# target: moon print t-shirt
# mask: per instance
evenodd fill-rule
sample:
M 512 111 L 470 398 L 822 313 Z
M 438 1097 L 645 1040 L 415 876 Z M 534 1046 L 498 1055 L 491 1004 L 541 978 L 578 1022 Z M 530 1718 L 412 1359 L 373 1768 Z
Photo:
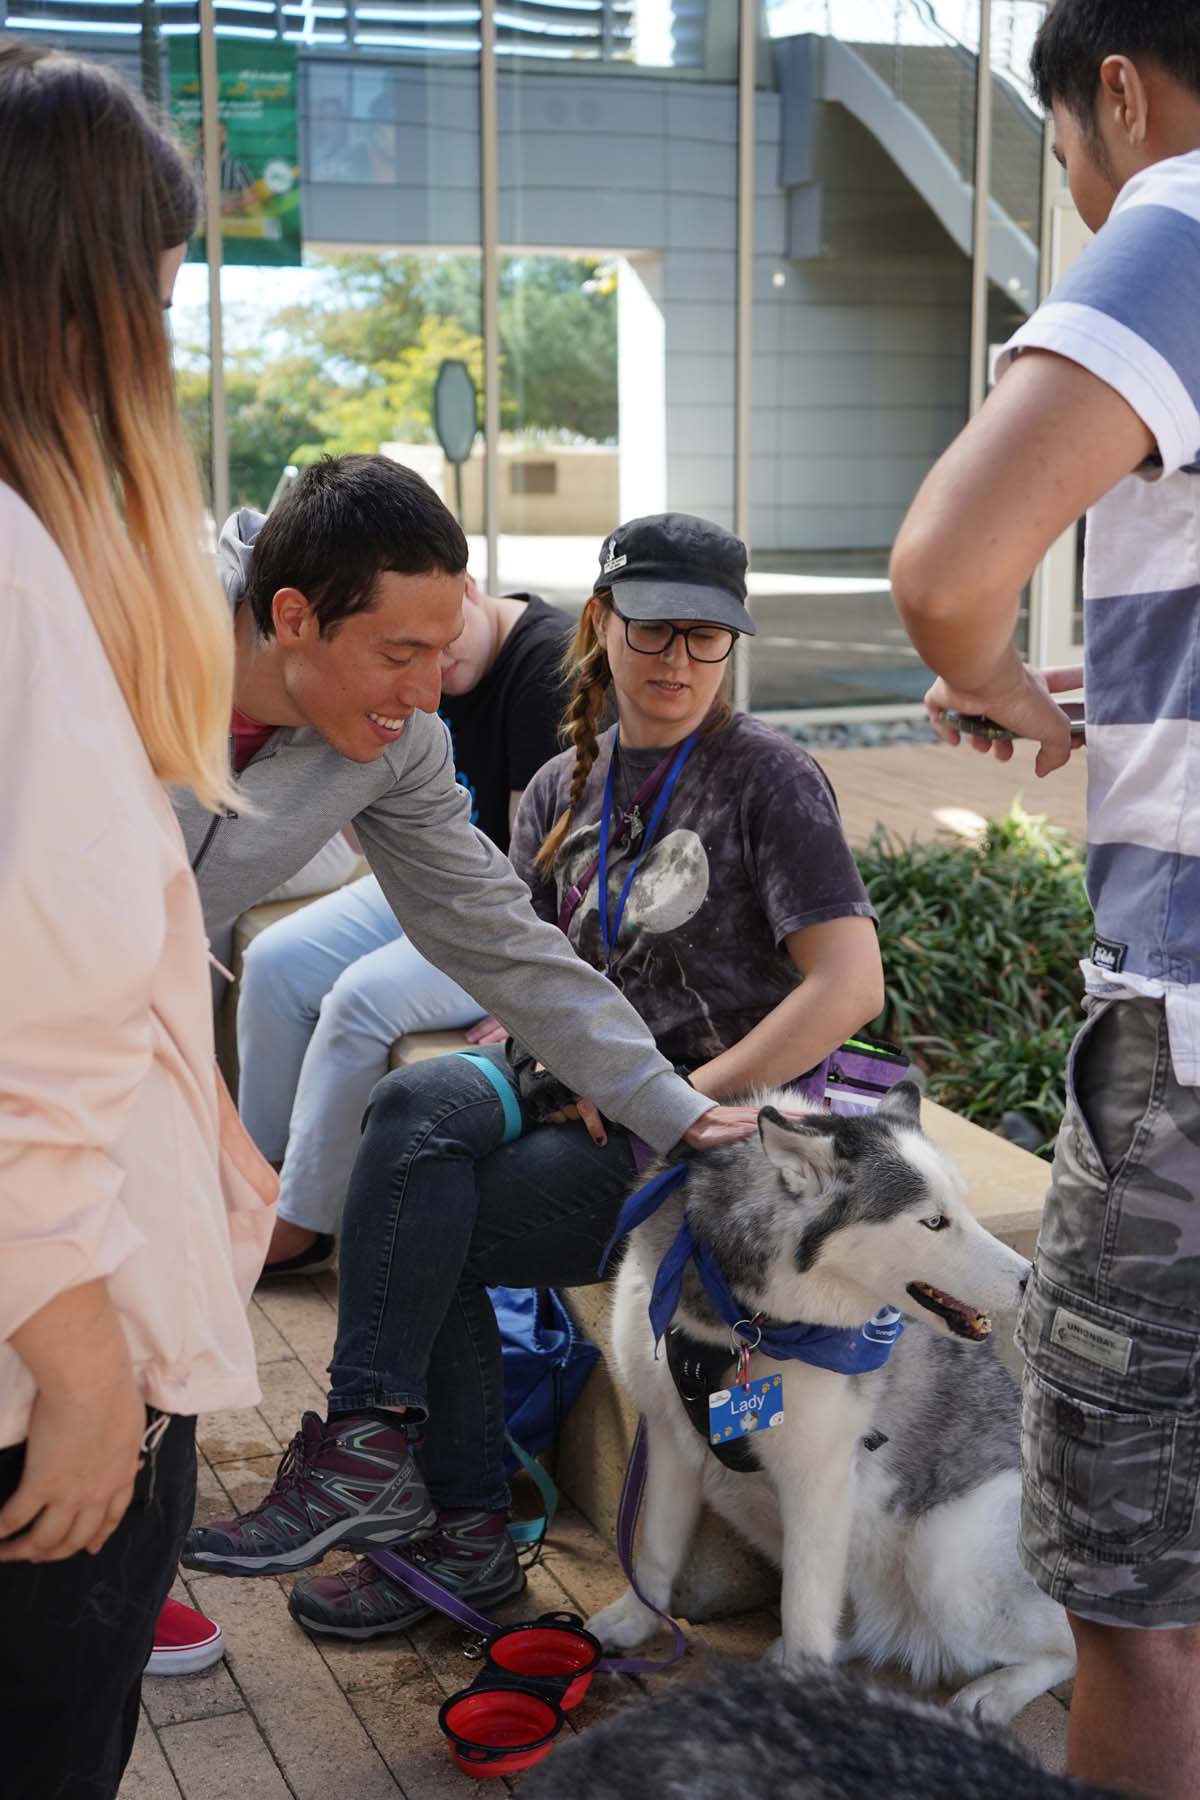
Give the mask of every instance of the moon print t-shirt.
M 789 933 L 844 916 L 875 917 L 842 827 L 832 786 L 814 760 L 790 738 L 740 713 L 728 725 L 699 739 L 680 774 L 653 843 L 633 880 L 615 949 L 611 977 L 643 1018 L 664 1055 L 674 1063 L 694 1068 L 736 1043 L 801 982 L 784 942 Z M 567 804 L 575 754 L 570 750 L 543 766 L 525 791 L 509 853 L 542 918 L 556 924 L 564 895 L 598 855 L 600 813 L 615 735 L 611 730 L 600 739 L 600 751 L 551 879 L 538 874 L 533 861 L 544 835 Z M 613 827 L 667 752 L 657 749 L 618 752 Z M 598 876 L 571 919 L 568 936 L 580 957 L 599 969 L 605 968 L 597 901 Z M 611 921 L 638 846 L 611 846 L 609 861 L 609 916 Z

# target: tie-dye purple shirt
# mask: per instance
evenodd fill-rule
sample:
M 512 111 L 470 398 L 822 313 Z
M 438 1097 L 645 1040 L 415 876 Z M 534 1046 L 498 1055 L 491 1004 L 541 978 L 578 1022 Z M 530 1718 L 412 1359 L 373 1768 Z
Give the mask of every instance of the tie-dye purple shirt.
M 621 924 L 612 977 L 645 1021 L 663 1053 L 672 1061 L 694 1068 L 737 1042 L 798 985 L 801 979 L 784 945 L 789 933 L 836 918 L 875 916 L 844 834 L 832 789 L 821 768 L 791 738 L 740 713 L 725 728 L 699 740 L 681 773 L 659 831 L 634 880 Z M 563 896 L 597 856 L 600 813 L 615 733 L 601 737 L 600 752 L 551 881 L 536 873 L 533 856 L 567 800 L 575 755 L 569 750 L 543 767 L 526 789 L 510 847 L 512 862 L 531 889 L 539 916 L 556 924 Z M 571 922 L 568 935 L 578 954 L 598 969 L 604 964 L 595 879 Z M 620 753 L 616 785 L 618 817 L 665 753 L 659 749 Z M 609 907 L 612 918 L 636 848 L 610 853 Z

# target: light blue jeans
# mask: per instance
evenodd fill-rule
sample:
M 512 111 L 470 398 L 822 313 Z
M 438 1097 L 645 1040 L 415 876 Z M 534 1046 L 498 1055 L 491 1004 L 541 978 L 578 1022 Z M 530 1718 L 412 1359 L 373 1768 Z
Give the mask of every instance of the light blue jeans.
M 408 1033 L 466 1027 L 484 1012 L 458 985 L 427 961 L 406 937 L 374 876 L 368 876 L 321 898 L 268 928 L 251 943 L 244 960 L 238 1008 L 239 1108 L 246 1127 L 265 1157 L 282 1166 L 279 1217 L 317 1232 L 336 1233 L 370 1093 L 387 1071 L 390 1045 Z

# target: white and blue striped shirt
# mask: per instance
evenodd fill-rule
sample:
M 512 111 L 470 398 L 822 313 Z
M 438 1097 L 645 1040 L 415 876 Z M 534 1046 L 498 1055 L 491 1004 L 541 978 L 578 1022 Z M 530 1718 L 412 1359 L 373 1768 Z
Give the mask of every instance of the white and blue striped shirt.
M 1121 394 L 1154 434 L 1158 452 L 1096 505 L 1089 514 L 1084 575 L 1084 628 L 1088 730 L 1088 889 L 1096 919 L 1096 940 L 1084 969 L 1091 991 L 1153 994 L 1166 998 L 1173 1064 L 1179 1081 L 1200 1086 L 1200 157 L 1200 150 L 1147 168 L 1122 190 L 1109 220 L 1076 264 L 1007 347 L 1004 362 L 1024 347 L 1053 351 L 1083 366 Z

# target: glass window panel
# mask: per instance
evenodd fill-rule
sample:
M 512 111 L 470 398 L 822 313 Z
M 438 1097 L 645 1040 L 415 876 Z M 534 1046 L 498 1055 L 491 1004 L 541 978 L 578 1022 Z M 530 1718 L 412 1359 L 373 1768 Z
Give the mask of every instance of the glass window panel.
M 434 58 L 423 41 L 403 50 L 360 41 L 340 49 L 309 40 L 299 48 L 299 127 L 303 245 L 299 267 L 225 266 L 222 271 L 231 502 L 264 509 L 294 471 L 324 453 L 384 451 L 416 469 L 455 507 L 459 484 L 436 439 L 433 397 L 438 370 L 446 359 L 462 360 L 482 389 L 481 306 L 479 284 L 479 178 L 478 8 L 466 7 L 474 53 Z M 462 487 L 469 528 L 480 533 L 481 434 Z
M 987 331 L 989 370 L 996 354 L 1034 310 L 1038 302 L 1040 276 L 1045 119 L 1032 88 L 1029 65 L 1033 42 L 1046 11 L 1045 0 L 993 0 L 991 32 L 992 110 L 989 227 L 989 271 Z M 1029 647 L 1029 589 L 1023 596 L 1016 639 L 1023 655 Z
M 504 591 L 532 589 L 562 604 L 577 604 L 591 590 L 601 539 L 622 519 L 669 509 L 693 512 L 733 526 L 737 83 L 737 0 L 642 0 L 620 7 L 607 2 L 580 17 L 591 36 L 577 38 L 570 60 L 510 56 L 501 64 L 499 80 L 501 289 L 500 584 Z M 551 17 L 566 30 L 566 9 L 522 7 L 524 18 Z M 536 462 L 543 470 L 535 487 L 518 471 Z
M 760 627 L 752 653 L 752 705 L 761 711 L 914 704 L 929 681 L 894 612 L 887 577 L 889 547 L 920 482 L 966 420 L 968 401 L 974 130 L 979 8 L 962 0 L 766 0 L 764 16 L 769 48 L 759 100 L 758 227 L 755 244 L 752 451 L 753 600 Z

